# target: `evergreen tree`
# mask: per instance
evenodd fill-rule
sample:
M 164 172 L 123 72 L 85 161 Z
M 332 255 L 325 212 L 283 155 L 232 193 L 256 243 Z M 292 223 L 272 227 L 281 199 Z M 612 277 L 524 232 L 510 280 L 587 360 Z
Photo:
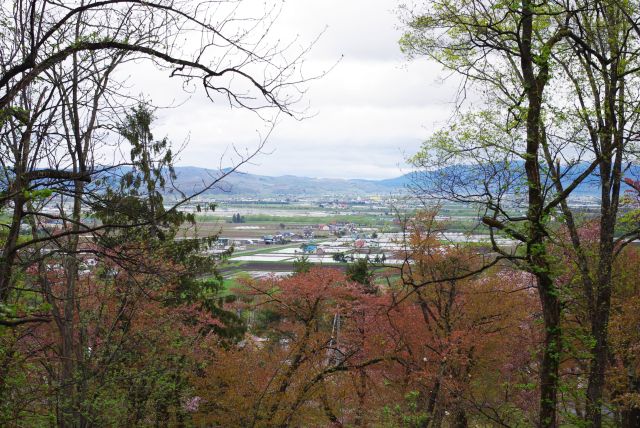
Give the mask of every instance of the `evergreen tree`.
M 377 290 L 373 283 L 373 275 L 370 269 L 370 264 L 368 259 L 357 259 L 354 263 L 347 265 L 346 275 L 349 280 L 356 282 L 364 286 L 364 290 L 368 293 L 375 293 Z

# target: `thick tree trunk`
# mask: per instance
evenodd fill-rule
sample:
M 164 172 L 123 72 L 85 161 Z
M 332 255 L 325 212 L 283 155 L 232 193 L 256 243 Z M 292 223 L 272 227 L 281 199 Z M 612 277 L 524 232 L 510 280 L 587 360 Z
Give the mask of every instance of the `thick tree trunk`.
M 587 420 L 592 428 L 600 428 L 602 425 L 602 406 L 603 392 L 605 380 L 606 354 L 607 350 L 606 337 L 598 328 L 602 328 L 600 322 L 592 324 L 592 335 L 595 340 L 595 345 L 592 352 L 591 359 L 591 365 L 588 378 L 587 397 L 586 407 L 587 413 Z
M 623 410 L 621 413 L 621 428 L 635 428 L 640 427 L 640 407 L 632 407 L 634 408 Z
M 455 410 L 451 423 L 452 428 L 468 428 L 468 420 L 466 414 L 466 412 L 460 407 L 459 407 Z
M 354 427 L 359 427 L 366 426 L 365 419 L 365 402 L 367 389 L 366 372 L 364 368 L 361 368 L 358 372 L 358 383 L 357 387 L 358 405 L 356 412 L 354 423 Z
M 83 344 L 78 342 L 78 335 L 76 331 L 77 295 L 78 266 L 77 253 L 79 241 L 79 224 L 81 220 L 81 199 L 84 189 L 84 183 L 76 181 L 74 187 L 75 195 L 72 216 L 74 222 L 71 228 L 75 233 L 69 238 L 65 249 L 67 253 L 65 257 L 64 266 L 66 279 L 63 306 L 63 318 L 60 324 L 62 368 L 60 382 L 62 386 L 63 401 L 62 418 L 59 423 L 60 427 L 84 427 L 86 423 L 81 411 L 81 404 L 83 400 L 83 383 L 79 369 L 79 363 L 84 352 Z
M 608 350 L 608 325 L 610 310 L 611 287 L 610 268 L 608 280 L 602 278 L 598 288 L 598 296 L 596 304 L 596 310 L 592 320 L 591 333 L 595 343 L 591 353 L 591 364 L 588 378 L 587 395 L 587 419 L 590 423 L 592 428 L 598 428 L 602 427 L 602 406 Z
M 597 276 L 597 283 L 595 289 L 595 300 L 591 315 L 591 334 L 595 343 L 592 350 L 587 390 L 587 419 L 593 428 L 602 428 L 602 407 L 605 383 L 605 376 L 608 352 L 608 326 L 610 314 L 612 287 L 612 267 L 614 259 L 614 239 L 619 203 L 624 145 L 625 109 L 624 104 L 624 82 L 619 75 L 620 67 L 616 37 L 610 36 L 610 57 L 618 59 L 606 68 L 604 113 L 605 125 L 600 134 L 600 143 L 602 154 L 600 163 L 601 205 Z M 615 26 L 615 13 L 609 13 L 610 26 Z
M 538 277 L 539 292 L 542 304 L 545 330 L 545 337 L 540 374 L 540 427 L 557 427 L 557 396 L 559 380 L 559 372 L 560 356 L 562 349 L 561 312 L 561 306 L 557 291 L 548 275 Z
M 25 199 L 20 190 L 13 200 L 14 206 L 11 224 L 0 256 L 0 302 L 6 302 L 10 294 L 13 269 L 17 255 L 16 248 L 18 241 L 23 214 L 23 210 Z M 18 182 L 16 187 L 21 188 Z
M 524 168 L 526 173 L 528 189 L 528 206 L 527 215 L 529 224 L 527 248 L 527 257 L 532 271 L 537 277 L 539 293 L 542 305 L 545 331 L 545 340 L 540 372 L 540 404 L 539 423 L 541 427 L 557 427 L 556 409 L 562 333 L 560 324 L 561 308 L 560 298 L 554 285 L 550 270 L 545 242 L 546 233 L 544 227 L 544 210 L 545 196 L 542 191 L 539 159 L 542 140 L 542 112 L 543 92 L 549 77 L 549 62 L 540 62 L 533 53 L 533 21 L 535 5 L 529 0 L 522 0 L 521 67 L 528 104 L 526 122 L 526 155 Z
M 29 155 L 33 123 L 29 122 L 26 130 L 22 133 L 19 146 L 21 149 L 14 148 L 20 156 L 16 156 L 14 168 L 15 180 L 9 187 L 8 192 L 8 196 L 12 198 L 13 205 L 13 212 L 12 219 L 8 234 L 0 256 L 0 303 L 5 303 L 9 297 L 10 293 L 14 266 L 17 256 L 16 246 L 17 246 L 24 213 L 24 207 L 27 202 L 27 198 L 23 193 L 29 186 L 29 180 L 26 176 L 26 165 L 28 165 L 28 153 Z
M 421 424 L 421 428 L 433 427 L 433 422 L 436 418 L 435 413 L 438 402 L 438 398 L 440 391 L 440 373 L 429 393 L 426 404 L 426 409 L 425 407 L 427 417 L 425 418 L 423 423 Z
M 602 407 L 605 383 L 605 376 L 608 352 L 608 327 L 610 312 L 612 289 L 613 239 L 615 220 L 607 207 L 603 206 L 603 216 L 601 220 L 600 245 L 600 257 L 598 265 L 598 279 L 596 287 L 595 306 L 591 315 L 591 334 L 595 343 L 591 353 L 586 399 L 587 420 L 592 428 L 602 428 Z

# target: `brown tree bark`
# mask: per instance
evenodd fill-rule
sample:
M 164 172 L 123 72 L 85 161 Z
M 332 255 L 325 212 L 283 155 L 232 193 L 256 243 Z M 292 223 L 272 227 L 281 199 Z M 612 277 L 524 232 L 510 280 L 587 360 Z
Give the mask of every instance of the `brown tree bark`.
M 529 0 L 522 0 L 522 24 L 521 55 L 520 59 L 525 91 L 528 103 L 526 122 L 526 149 L 525 168 L 528 184 L 528 207 L 527 214 L 529 225 L 527 247 L 527 256 L 532 272 L 536 277 L 543 314 L 545 337 L 540 370 L 540 400 L 539 423 L 541 427 L 557 427 L 557 396 L 559 380 L 559 365 L 562 342 L 562 332 L 560 324 L 562 308 L 559 295 L 553 281 L 545 245 L 544 210 L 545 197 L 542 190 L 539 159 L 543 134 L 541 126 L 542 120 L 542 95 L 549 78 L 549 62 L 538 62 L 538 73 L 535 72 L 536 59 L 532 49 L 534 4 Z

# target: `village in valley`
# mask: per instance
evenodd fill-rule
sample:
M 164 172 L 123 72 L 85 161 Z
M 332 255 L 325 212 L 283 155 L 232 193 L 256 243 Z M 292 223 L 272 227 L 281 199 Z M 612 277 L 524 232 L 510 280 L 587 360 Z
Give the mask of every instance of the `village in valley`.
M 203 250 L 203 255 L 212 256 L 217 260 L 219 271 L 224 279 L 225 293 L 238 285 L 237 279 L 250 277 L 256 279 L 287 276 L 294 274 L 296 263 L 304 262 L 317 267 L 345 270 L 350 263 L 365 259 L 373 273 L 387 272 L 410 262 L 408 237 L 411 227 L 407 222 L 425 203 L 405 194 L 385 195 L 356 194 L 303 197 L 296 195 L 286 195 L 278 197 L 261 197 L 237 195 L 225 197 L 206 197 L 181 206 L 180 211 L 195 214 L 195 224 L 185 224 L 176 239 L 211 239 L 211 244 Z M 438 207 L 438 240 L 447 245 L 475 243 L 479 252 L 490 252 L 490 237 L 482 232 L 477 208 L 470 204 L 444 204 Z M 60 233 L 66 226 L 61 222 L 43 217 L 39 222 L 40 234 Z M 94 273 L 97 263 L 90 250 L 80 263 L 80 275 L 90 275 Z M 574 199 L 571 204 L 588 213 L 593 203 L 592 198 Z M 517 244 L 513 239 L 497 235 L 493 239 L 503 247 Z M 48 269 L 53 271 L 61 269 L 60 264 L 49 264 Z M 88 235 L 83 245 L 88 248 L 94 245 Z M 43 213 L 54 212 L 57 208 L 52 206 L 43 208 Z M 23 234 L 31 233 L 29 225 L 23 225 Z M 98 221 L 87 218 L 88 222 L 98 226 Z
M 365 259 L 374 274 L 379 273 L 381 277 L 409 262 L 407 237 L 411 227 L 405 222 L 421 207 L 422 202 L 404 195 L 384 196 L 376 195 L 328 196 L 307 198 L 291 195 L 279 198 L 233 197 L 215 201 L 210 199 L 194 203 L 182 209 L 197 213 L 197 226 L 183 230 L 183 238 L 215 236 L 216 240 L 206 252 L 219 256 L 221 262 L 219 269 L 223 276 L 226 289 L 235 287 L 239 278 L 266 278 L 272 276 L 286 276 L 294 273 L 296 263 L 305 262 L 317 267 L 345 270 L 349 264 Z M 458 243 L 477 243 L 479 252 L 490 247 L 489 236 L 478 231 L 479 219 L 476 207 L 452 204 L 441 206 L 436 219 L 442 229 L 437 233 L 440 240 L 451 245 Z M 196 207 L 216 204 L 215 210 L 198 212 Z M 501 245 L 508 245 L 514 242 L 504 237 L 495 237 Z

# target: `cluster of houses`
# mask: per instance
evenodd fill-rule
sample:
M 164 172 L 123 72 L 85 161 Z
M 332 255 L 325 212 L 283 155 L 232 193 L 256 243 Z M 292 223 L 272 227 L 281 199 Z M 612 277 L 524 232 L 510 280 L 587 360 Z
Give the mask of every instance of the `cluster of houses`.
M 313 243 L 315 239 L 327 238 L 332 235 L 336 237 L 343 247 L 348 247 L 357 252 L 370 253 L 373 248 L 377 237 L 377 229 L 371 228 L 363 228 L 354 223 L 346 222 L 333 222 L 328 224 L 316 224 L 293 230 L 285 230 L 285 224 L 280 225 L 281 231 L 257 237 L 236 237 L 219 237 L 214 248 L 210 249 L 208 253 L 223 253 L 233 247 L 236 250 L 242 251 L 251 247 L 255 248 L 261 246 L 284 245 L 299 242 L 301 251 L 306 254 L 323 255 L 324 251 L 331 253 L 335 252 Z
M 262 237 L 263 242 L 265 245 L 280 244 L 286 244 L 290 243 L 294 240 L 300 240 L 305 238 L 301 235 L 296 233 L 290 232 L 282 232 L 284 233 L 273 235 L 266 235 Z
M 319 224 L 317 227 L 318 231 L 324 232 L 328 232 L 336 236 L 347 236 L 353 234 L 357 230 L 357 225 L 353 223 L 339 222 L 328 224 Z

